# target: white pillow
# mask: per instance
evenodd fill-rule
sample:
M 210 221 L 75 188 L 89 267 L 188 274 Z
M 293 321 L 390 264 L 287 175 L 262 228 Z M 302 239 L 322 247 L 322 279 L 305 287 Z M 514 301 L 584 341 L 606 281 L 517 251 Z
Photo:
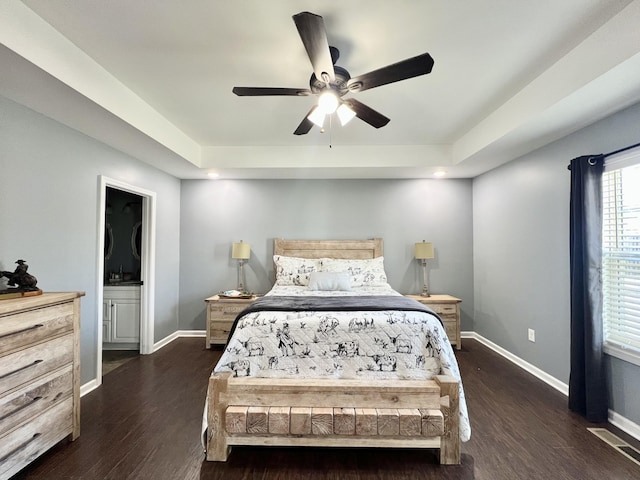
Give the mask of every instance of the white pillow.
M 348 272 L 351 278 L 351 287 L 364 286 L 379 286 L 388 284 L 387 277 L 384 268 L 384 257 L 380 256 L 372 259 L 340 259 L 322 258 L 322 272 Z
M 309 279 L 309 290 L 326 291 L 351 291 L 351 285 L 350 274 L 347 272 L 311 272 Z
M 316 259 L 307 259 L 303 258 L 274 255 L 274 260 L 277 285 L 295 285 L 304 286 L 308 285 L 310 273 L 320 271 L 320 260 Z

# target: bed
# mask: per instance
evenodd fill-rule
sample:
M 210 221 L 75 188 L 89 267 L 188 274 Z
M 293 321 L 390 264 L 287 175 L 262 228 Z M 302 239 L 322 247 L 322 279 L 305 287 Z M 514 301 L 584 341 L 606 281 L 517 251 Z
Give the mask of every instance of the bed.
M 460 442 L 470 439 L 470 428 L 463 388 L 455 356 L 439 318 L 427 306 L 404 297 L 389 286 L 384 270 L 383 239 L 359 240 L 323 240 L 319 241 L 274 239 L 275 285 L 267 294 L 238 316 L 222 355 L 210 377 L 203 421 L 203 441 L 208 461 L 226 461 L 233 445 L 413 448 L 438 449 L 441 464 L 460 464 Z

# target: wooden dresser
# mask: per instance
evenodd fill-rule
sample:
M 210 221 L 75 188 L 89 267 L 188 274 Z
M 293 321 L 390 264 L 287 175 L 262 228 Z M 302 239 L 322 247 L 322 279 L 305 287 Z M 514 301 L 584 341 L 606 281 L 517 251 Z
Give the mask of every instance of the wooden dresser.
M 405 295 L 408 297 L 427 305 L 437 313 L 441 318 L 450 341 L 452 345 L 455 345 L 457 350 L 461 349 L 460 307 L 461 299 L 449 295 L 441 294 L 433 294 L 428 297 L 417 295 Z
M 0 480 L 9 478 L 65 437 L 75 441 L 80 432 L 80 368 L 79 357 L 80 299 L 84 292 L 46 293 L 41 295 L 16 299 L 0 300 Z
M 218 295 L 213 296 L 205 299 L 207 306 L 206 339 L 206 348 L 211 348 L 211 344 L 226 344 L 230 331 L 236 316 L 252 302 L 256 300 L 256 296 L 249 298 L 222 298 Z

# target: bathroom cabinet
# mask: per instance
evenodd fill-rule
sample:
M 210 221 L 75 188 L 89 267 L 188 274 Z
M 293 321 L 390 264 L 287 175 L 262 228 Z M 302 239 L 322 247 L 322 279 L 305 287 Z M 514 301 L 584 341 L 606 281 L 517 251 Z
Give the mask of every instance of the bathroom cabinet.
M 104 348 L 123 350 L 139 350 L 140 334 L 140 285 L 131 285 L 129 286 L 105 286 L 103 297 L 103 340 Z

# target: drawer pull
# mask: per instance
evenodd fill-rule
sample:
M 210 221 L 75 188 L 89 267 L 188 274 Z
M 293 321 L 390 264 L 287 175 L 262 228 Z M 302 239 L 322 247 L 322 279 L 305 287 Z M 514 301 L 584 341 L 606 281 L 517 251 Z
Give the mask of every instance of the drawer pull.
M 27 446 L 41 435 L 41 433 L 35 433 L 32 437 L 14 449 L 7 453 L 7 454 L 0 458 L 0 464 L 2 464 L 3 463 L 21 450 L 27 447 Z
M 36 396 L 31 399 L 31 401 L 20 406 L 14 410 L 0 417 L 0 421 L 4 420 L 26 408 L 32 405 L 39 400 L 40 400 L 44 397 L 41 396 Z
M 0 334 L 0 338 L 3 338 L 19 334 L 33 330 L 43 327 L 44 327 L 44 324 L 36 324 L 36 325 L 12 332 L 1 335 Z
M 10 376 L 18 373 L 32 367 L 37 365 L 43 362 L 43 360 L 41 359 L 37 359 L 39 360 L 36 360 L 30 364 L 26 365 L 15 370 L 2 375 L 0 375 L 0 379 L 4 379 Z

